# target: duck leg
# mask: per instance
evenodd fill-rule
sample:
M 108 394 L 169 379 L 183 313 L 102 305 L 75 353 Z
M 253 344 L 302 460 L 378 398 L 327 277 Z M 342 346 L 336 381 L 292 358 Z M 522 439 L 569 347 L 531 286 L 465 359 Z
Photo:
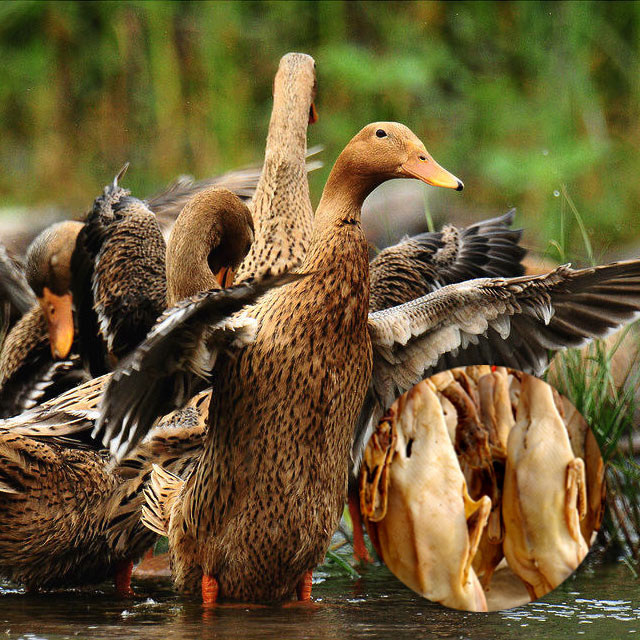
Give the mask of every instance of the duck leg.
M 217 580 L 212 576 L 204 574 L 202 578 L 202 599 L 203 605 L 212 605 L 216 603 L 218 598 L 219 588 Z
M 353 543 L 353 551 L 355 559 L 359 562 L 369 564 L 373 562 L 371 557 L 365 544 L 361 513 L 360 514 L 359 497 L 357 491 L 350 490 L 348 497 L 348 508 L 352 523 Z
M 296 587 L 296 591 L 297 595 L 299 601 L 310 601 L 311 597 L 312 585 L 312 576 L 313 572 L 310 570 L 305 572 Z
M 121 596 L 126 597 L 134 596 L 134 592 L 131 587 L 131 579 L 133 567 L 133 560 L 124 560 L 117 564 L 115 575 L 115 585 L 117 593 Z

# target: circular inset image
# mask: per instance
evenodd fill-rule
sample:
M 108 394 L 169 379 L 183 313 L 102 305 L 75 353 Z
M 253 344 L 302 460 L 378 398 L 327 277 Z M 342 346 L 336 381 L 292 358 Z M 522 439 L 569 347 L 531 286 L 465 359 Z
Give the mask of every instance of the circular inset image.
M 449 607 L 472 611 L 491 611 L 517 606 L 542 596 L 561 584 L 582 562 L 601 523 L 604 506 L 604 466 L 597 443 L 586 422 L 569 401 L 541 379 L 503 367 L 471 366 L 439 373 L 423 381 L 398 398 L 378 424 L 366 448 L 360 475 L 360 505 L 371 540 L 383 561 L 400 580 L 425 597 Z

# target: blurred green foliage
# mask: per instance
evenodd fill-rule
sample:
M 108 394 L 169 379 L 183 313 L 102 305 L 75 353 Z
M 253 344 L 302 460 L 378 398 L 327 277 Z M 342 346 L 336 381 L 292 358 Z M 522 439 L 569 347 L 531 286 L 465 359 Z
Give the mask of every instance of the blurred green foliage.
M 0 53 L 4 75 L 0 87 L 0 196 L 4 205 L 54 202 L 80 214 L 126 160 L 132 163 L 126 182 L 138 196 L 148 195 L 183 172 L 200 177 L 261 160 L 270 109 L 271 82 L 281 55 L 294 49 L 312 54 L 318 64 L 320 122 L 310 131 L 310 142 L 325 144 L 324 160 L 329 166 L 349 138 L 368 121 L 392 119 L 404 122 L 416 131 L 439 162 L 464 180 L 467 188 L 460 198 L 439 198 L 432 212 L 440 219 L 451 214 L 452 201 L 475 217 L 516 206 L 539 248 L 562 235 L 562 244 L 578 252 L 584 241 L 562 194 L 563 184 L 580 212 L 598 257 L 608 248 L 636 242 L 640 231 L 640 118 L 640 3 L 634 2 L 282 2 L 54 2 L 0 3 Z M 312 179 L 314 198 L 318 198 L 328 167 Z

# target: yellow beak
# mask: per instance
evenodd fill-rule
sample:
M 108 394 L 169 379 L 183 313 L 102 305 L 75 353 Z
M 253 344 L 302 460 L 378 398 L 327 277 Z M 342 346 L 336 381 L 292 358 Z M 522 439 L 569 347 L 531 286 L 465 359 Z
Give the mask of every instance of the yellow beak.
M 425 151 L 417 149 L 401 167 L 403 173 L 408 177 L 415 178 L 433 186 L 455 189 L 459 191 L 464 188 L 462 181 L 441 166 Z

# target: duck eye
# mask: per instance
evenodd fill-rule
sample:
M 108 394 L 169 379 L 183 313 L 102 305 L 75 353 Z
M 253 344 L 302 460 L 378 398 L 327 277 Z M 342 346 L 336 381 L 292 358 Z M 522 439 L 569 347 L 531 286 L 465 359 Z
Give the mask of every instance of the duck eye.
M 427 160 L 426 156 L 422 155 L 420 155 L 419 158 L 421 161 L 425 161 Z
M 376 132 L 376 136 L 379 138 L 382 138 L 387 136 L 387 134 L 384 130 L 380 129 L 379 128 Z

